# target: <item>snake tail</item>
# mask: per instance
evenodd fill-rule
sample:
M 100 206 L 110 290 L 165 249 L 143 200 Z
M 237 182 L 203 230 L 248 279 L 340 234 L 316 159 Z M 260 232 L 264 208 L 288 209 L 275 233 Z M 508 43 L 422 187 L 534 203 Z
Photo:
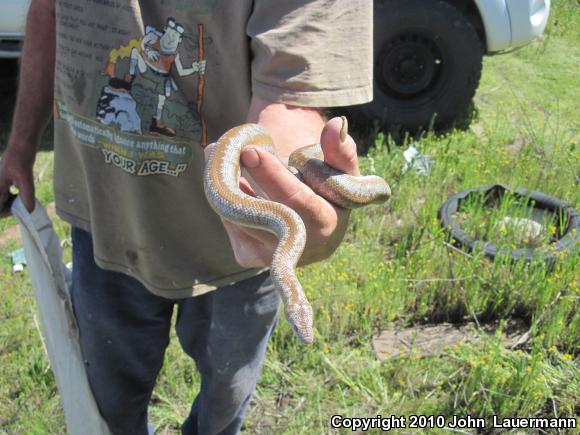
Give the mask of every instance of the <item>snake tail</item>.
M 374 175 L 362 176 L 354 176 L 340 172 L 325 163 L 320 144 L 314 144 L 300 148 L 293 152 L 289 159 L 288 165 L 300 174 L 302 180 L 318 194 L 333 203 L 343 208 L 352 209 L 372 204 L 377 204 L 387 201 L 391 195 L 390 187 L 383 178 Z

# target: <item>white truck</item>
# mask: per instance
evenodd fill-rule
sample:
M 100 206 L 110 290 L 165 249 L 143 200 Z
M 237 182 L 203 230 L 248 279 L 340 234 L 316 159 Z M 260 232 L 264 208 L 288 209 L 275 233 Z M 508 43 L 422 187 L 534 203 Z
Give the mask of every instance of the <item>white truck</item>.
M 378 120 L 381 126 L 395 135 L 401 132 L 422 130 L 430 126 L 446 128 L 467 116 L 481 75 L 483 55 L 500 53 L 527 44 L 542 34 L 546 26 L 550 10 L 550 0 L 374 0 L 374 99 L 372 103 L 350 108 L 351 114 L 363 124 L 372 125 L 369 120 Z
M 0 5 L 0 58 L 16 58 L 20 57 L 21 43 L 24 37 L 24 31 L 27 11 L 29 6 L 30 0 L 1 0 Z
M 372 103 L 348 109 L 352 115 L 367 124 L 370 119 L 378 119 L 381 125 L 390 129 L 417 130 L 431 125 L 444 127 L 452 124 L 467 112 L 480 79 L 483 55 L 498 53 L 527 44 L 543 33 L 550 13 L 550 0 L 374 0 L 374 99 Z M 0 0 L 0 58 L 14 58 L 20 55 L 20 43 L 24 35 L 25 16 L 30 0 Z

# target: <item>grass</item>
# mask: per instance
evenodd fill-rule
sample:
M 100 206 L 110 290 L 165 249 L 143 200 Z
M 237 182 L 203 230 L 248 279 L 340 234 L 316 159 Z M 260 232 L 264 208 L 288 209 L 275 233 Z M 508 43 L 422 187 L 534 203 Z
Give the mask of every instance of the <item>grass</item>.
M 449 247 L 437 217 L 438 209 L 450 194 L 476 186 L 501 183 L 538 190 L 569 202 L 577 209 L 580 205 L 579 117 L 580 7 L 576 1 L 554 0 L 551 22 L 543 39 L 509 55 L 486 58 L 482 80 L 475 102 L 479 115 L 468 131 L 455 131 L 443 136 L 427 135 L 414 145 L 433 160 L 433 171 L 426 177 L 402 171 L 404 147 L 389 149 L 381 135 L 362 163 L 364 171 L 384 175 L 392 187 L 393 197 L 388 204 L 354 212 L 346 240 L 331 259 L 300 270 L 300 277 L 315 309 L 316 343 L 307 350 L 295 340 L 285 322 L 280 323 L 270 343 L 263 373 L 245 423 L 245 433 L 330 433 L 330 416 L 408 416 L 412 414 L 487 417 L 577 417 L 580 411 L 580 325 L 579 250 L 569 253 L 551 269 L 539 261 L 510 263 L 508 259 L 488 260 L 479 252 L 466 256 Z M 64 423 L 56 388 L 35 327 L 35 309 L 27 276 L 12 274 L 5 254 L 18 246 L 13 241 L 0 248 L 0 319 L 0 356 L 3 374 L 0 384 L 0 432 L 36 434 L 64 432 Z M 477 340 L 447 349 L 440 356 L 424 358 L 414 351 L 380 363 L 372 351 L 371 338 L 386 326 L 473 321 L 498 323 L 496 334 L 479 333 Z M 150 418 L 159 433 L 176 434 L 200 383 L 195 367 L 172 339 L 150 409 Z M 529 218 L 525 207 L 506 200 L 492 211 L 484 211 L 481 201 L 471 203 L 461 212 L 473 232 L 485 227 L 486 238 L 507 235 L 509 226 L 497 225 L 506 216 Z M 36 165 L 39 197 L 45 204 L 52 201 L 50 151 L 41 152 Z M 501 333 L 511 319 L 521 319 L 529 329 L 528 340 L 516 350 L 502 346 Z M 551 240 L 550 221 L 536 243 Z M 59 221 L 56 229 L 63 238 L 69 236 L 67 226 Z M 0 230 L 6 231 L 15 221 L 3 219 Z M 504 240 L 509 244 L 526 243 L 522 237 Z

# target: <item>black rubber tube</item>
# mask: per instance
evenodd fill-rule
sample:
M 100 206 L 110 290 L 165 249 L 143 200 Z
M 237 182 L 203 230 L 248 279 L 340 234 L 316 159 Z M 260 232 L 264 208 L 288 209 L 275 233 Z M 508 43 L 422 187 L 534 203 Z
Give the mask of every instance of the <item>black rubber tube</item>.
M 514 261 L 524 258 L 529 261 L 540 256 L 545 262 L 553 262 L 560 253 L 572 249 L 580 243 L 580 216 L 577 211 L 564 202 L 540 192 L 521 188 L 514 189 L 510 186 L 501 184 L 477 187 L 457 193 L 449 198 L 443 205 L 439 211 L 439 217 L 442 225 L 457 245 L 469 251 L 482 250 L 489 257 L 493 258 L 498 255 L 509 255 L 510 259 Z M 488 200 L 499 199 L 507 191 L 513 193 L 516 198 L 533 201 L 535 209 L 542 209 L 561 214 L 566 216 L 566 227 L 558 231 L 562 236 L 553 243 L 537 248 L 528 248 L 510 249 L 506 247 L 499 248 L 496 244 L 475 239 L 462 230 L 458 222 L 452 216 L 459 210 L 460 204 L 472 194 L 485 195 Z

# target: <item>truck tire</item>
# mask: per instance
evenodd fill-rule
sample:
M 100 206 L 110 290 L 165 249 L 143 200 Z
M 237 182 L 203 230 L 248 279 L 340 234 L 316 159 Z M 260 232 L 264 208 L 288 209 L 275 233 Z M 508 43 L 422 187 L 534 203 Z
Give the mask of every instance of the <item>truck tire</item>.
M 465 119 L 480 80 L 482 65 L 483 47 L 476 30 L 468 17 L 452 5 L 442 0 L 374 0 L 374 100 L 370 103 L 350 109 L 354 119 L 377 120 L 386 131 L 418 131 L 432 126 L 437 129 L 449 127 L 457 121 Z

